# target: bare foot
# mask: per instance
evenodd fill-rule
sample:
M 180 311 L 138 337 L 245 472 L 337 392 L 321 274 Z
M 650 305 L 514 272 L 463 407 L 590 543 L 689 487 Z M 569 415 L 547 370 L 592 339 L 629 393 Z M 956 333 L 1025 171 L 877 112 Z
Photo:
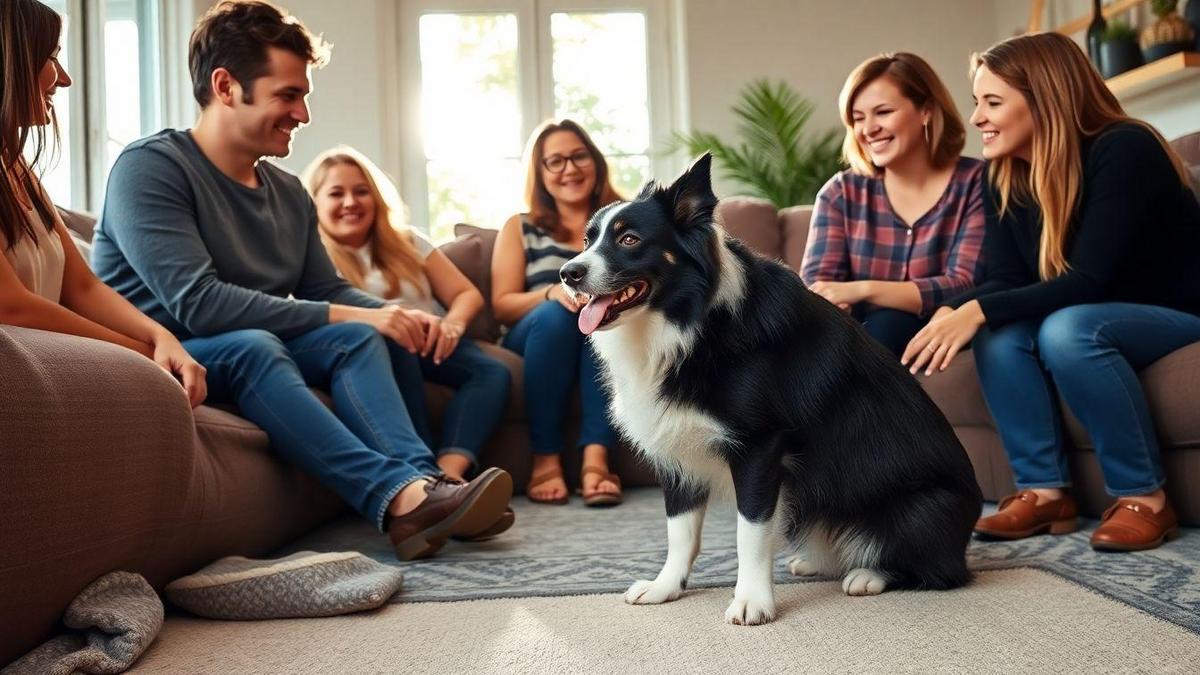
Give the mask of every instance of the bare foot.
M 557 473 L 554 477 L 544 480 L 535 486 L 531 486 L 528 490 L 528 496 L 535 501 L 554 501 L 563 499 L 568 496 L 568 489 L 563 476 L 561 461 L 559 455 L 535 455 L 533 458 L 532 477 L 540 477 L 547 474 Z
M 437 459 L 437 464 L 441 471 L 451 478 L 458 480 L 463 480 L 466 473 L 470 469 L 472 462 L 470 458 L 460 453 L 450 452 L 441 455 Z

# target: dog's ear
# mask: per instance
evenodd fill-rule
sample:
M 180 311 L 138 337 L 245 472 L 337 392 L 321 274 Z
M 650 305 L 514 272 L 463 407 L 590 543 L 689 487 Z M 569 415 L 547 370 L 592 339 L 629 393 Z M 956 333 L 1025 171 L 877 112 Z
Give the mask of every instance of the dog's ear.
M 711 167 L 712 157 L 710 153 L 706 153 L 699 158 L 664 191 L 662 195 L 667 205 L 671 208 L 676 226 L 682 228 L 688 228 L 711 220 L 718 201 L 712 189 L 711 180 Z
M 657 180 L 651 179 L 646 182 L 633 201 L 641 201 L 649 199 L 662 190 L 662 185 Z

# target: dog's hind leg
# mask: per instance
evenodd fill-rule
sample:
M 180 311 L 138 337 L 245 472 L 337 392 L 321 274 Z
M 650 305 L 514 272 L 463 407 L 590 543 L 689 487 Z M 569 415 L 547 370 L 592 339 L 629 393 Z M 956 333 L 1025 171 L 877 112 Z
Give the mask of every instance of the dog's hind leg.
M 687 579 L 700 549 L 701 531 L 708 498 L 708 488 L 682 481 L 675 477 L 664 479 L 664 491 L 667 515 L 668 547 L 667 559 L 655 580 L 640 580 L 631 585 L 624 597 L 626 603 L 633 604 L 660 604 L 678 598 L 686 587 Z
M 748 449 L 731 457 L 730 462 L 738 513 L 737 538 L 738 571 L 734 597 L 725 614 L 726 622 L 741 625 L 755 625 L 773 621 L 775 614 L 773 587 L 774 542 L 776 534 L 776 509 L 781 487 L 781 449 L 788 436 L 781 434 L 770 440 L 766 447 Z

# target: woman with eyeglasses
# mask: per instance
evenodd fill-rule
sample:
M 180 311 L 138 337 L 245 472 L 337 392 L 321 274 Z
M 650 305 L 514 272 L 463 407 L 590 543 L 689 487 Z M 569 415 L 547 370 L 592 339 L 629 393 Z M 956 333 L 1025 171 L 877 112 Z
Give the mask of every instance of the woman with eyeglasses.
M 496 319 L 509 328 L 501 344 L 524 357 L 524 393 L 533 453 L 532 472 L 526 492 L 531 501 L 565 505 L 569 495 L 561 461 L 564 422 L 576 383 L 581 387 L 582 427 L 578 444 L 583 448 L 582 497 L 587 506 L 611 506 L 622 502 L 620 478 L 609 471 L 607 453 L 617 437 L 607 417 L 608 399 L 600 381 L 596 356 L 576 325 L 580 307 L 559 283 L 559 268 L 582 250 L 585 226 L 592 215 L 603 206 L 622 199 L 610 183 L 607 162 L 584 130 L 574 121 L 545 122 L 532 134 L 526 150 L 527 174 L 525 200 L 528 212 L 512 216 L 503 226 L 497 238 L 492 263 L 492 302 Z

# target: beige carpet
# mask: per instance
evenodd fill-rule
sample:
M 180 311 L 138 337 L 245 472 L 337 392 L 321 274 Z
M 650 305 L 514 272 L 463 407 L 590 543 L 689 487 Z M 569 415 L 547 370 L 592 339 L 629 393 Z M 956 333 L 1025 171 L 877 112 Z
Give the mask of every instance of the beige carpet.
M 254 622 L 221 622 L 173 617 L 133 672 L 313 672 L 445 672 L 701 672 L 706 673 L 759 672 L 1105 672 L 1200 673 L 1200 636 L 1047 573 L 1026 568 L 980 573 L 972 586 L 948 593 L 895 592 L 871 598 L 848 598 L 831 582 L 792 584 L 776 587 L 781 616 L 773 624 L 757 627 L 728 626 L 721 620 L 731 589 L 694 590 L 675 602 L 655 607 L 629 607 L 616 595 L 513 599 L 391 605 L 375 613 L 320 619 Z

